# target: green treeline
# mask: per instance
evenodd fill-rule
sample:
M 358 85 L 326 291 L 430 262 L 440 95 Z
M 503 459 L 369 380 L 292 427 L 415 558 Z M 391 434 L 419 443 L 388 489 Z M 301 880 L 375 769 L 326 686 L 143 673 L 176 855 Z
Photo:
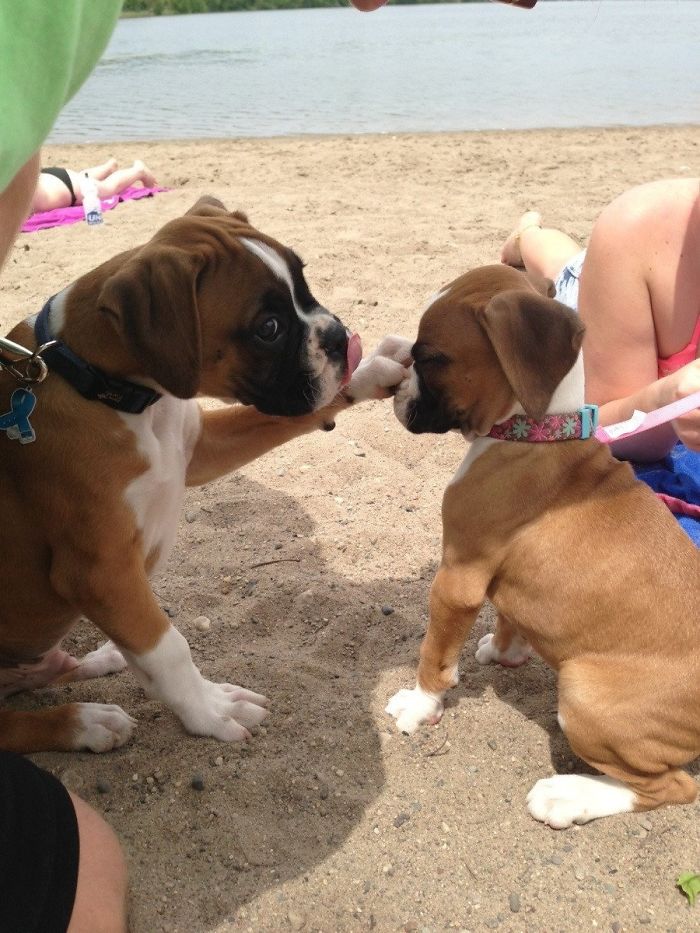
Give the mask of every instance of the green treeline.
M 159 15 L 254 10 L 308 8 L 348 6 L 347 0 L 125 0 L 123 10 L 126 15 Z M 478 0 L 392 0 L 393 5 L 433 2 L 478 2 Z

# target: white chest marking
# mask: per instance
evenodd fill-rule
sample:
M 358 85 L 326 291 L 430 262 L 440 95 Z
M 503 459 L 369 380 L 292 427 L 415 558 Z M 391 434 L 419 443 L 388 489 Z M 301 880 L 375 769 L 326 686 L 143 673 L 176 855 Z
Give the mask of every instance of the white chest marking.
M 499 442 L 497 439 L 488 437 L 476 437 L 470 445 L 466 454 L 450 483 L 452 485 L 459 483 L 468 472 L 474 461 L 492 445 Z
M 158 561 L 152 572 L 158 570 L 166 560 L 175 540 L 185 487 L 186 470 L 200 431 L 201 415 L 197 401 L 176 399 L 171 396 L 165 396 L 138 415 L 119 413 L 125 423 L 136 436 L 138 449 L 149 465 L 147 470 L 133 481 L 125 491 L 125 498 L 135 514 L 137 524 L 142 534 L 144 552 L 146 556 L 155 550 L 159 551 Z

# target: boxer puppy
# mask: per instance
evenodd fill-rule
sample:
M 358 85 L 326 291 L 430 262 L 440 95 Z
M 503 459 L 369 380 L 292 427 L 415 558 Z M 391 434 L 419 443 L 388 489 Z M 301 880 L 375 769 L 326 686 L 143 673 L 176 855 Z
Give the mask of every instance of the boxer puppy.
M 577 315 L 548 296 L 546 287 L 509 266 L 498 265 L 472 270 L 443 289 L 423 315 L 413 349 L 414 367 L 395 395 L 396 416 L 413 433 L 459 430 L 472 445 L 443 498 L 443 554 L 430 592 L 430 622 L 421 649 L 416 688 L 397 692 L 387 707 L 401 731 L 412 733 L 422 724 L 440 721 L 445 691 L 457 683 L 459 654 L 485 597 L 499 610 L 496 632 L 481 639 L 476 655 L 478 663 L 522 664 L 532 648 L 559 673 L 559 723 L 576 754 L 603 775 L 560 774 L 537 782 L 527 797 L 530 814 L 556 829 L 617 813 L 694 801 L 698 786 L 681 767 L 700 753 L 700 556 L 663 503 L 596 439 L 579 439 L 586 418 L 581 347 L 583 327 Z
M 147 694 L 171 707 L 189 732 L 226 741 L 245 739 L 267 713 L 266 697 L 240 687 L 207 681 L 193 664 L 187 642 L 161 610 L 147 580 L 163 564 L 174 541 L 185 487 L 205 483 L 241 466 L 290 439 L 319 428 L 331 429 L 335 415 L 355 401 L 386 395 L 385 387 L 398 384 L 405 371 L 399 364 L 379 355 L 362 366 L 360 341 L 312 297 L 297 255 L 212 199 L 202 199 L 188 214 L 165 225 L 147 244 L 114 257 L 58 293 L 37 316 L 18 325 L 9 336 L 29 348 L 57 341 L 41 353 L 49 374 L 28 393 L 4 369 L 0 375 L 0 398 L 12 400 L 0 439 L 0 696 L 58 680 L 93 678 L 129 666 Z M 81 749 L 103 751 L 123 744 L 133 732 L 134 720 L 117 706 L 78 703 L 32 712 L 0 711 L 0 748 L 22 752 Z M 84 614 L 111 640 L 79 662 L 59 648 L 60 641 Z M 198 394 L 244 404 L 203 412 L 195 398 Z

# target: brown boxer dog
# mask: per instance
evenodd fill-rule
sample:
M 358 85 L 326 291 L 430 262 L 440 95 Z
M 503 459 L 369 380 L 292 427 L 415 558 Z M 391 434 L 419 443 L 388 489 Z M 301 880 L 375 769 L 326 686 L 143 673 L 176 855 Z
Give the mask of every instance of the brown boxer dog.
M 698 786 L 681 767 L 700 754 L 700 556 L 664 504 L 597 440 L 587 438 L 581 346 L 583 327 L 575 312 L 548 297 L 550 283 L 533 283 L 525 273 L 500 264 L 471 271 L 442 289 L 423 316 L 412 352 L 415 364 L 395 395 L 395 411 L 404 425 L 413 433 L 459 430 L 472 445 L 443 497 L 443 557 L 430 592 L 430 623 L 422 645 L 416 688 L 397 692 L 386 707 L 404 733 L 441 719 L 444 691 L 457 683 L 459 654 L 485 597 L 491 600 L 499 612 L 496 633 L 480 639 L 476 660 L 514 666 L 526 661 L 531 647 L 559 673 L 559 722 L 575 753 L 603 775 L 560 774 L 537 782 L 527 798 L 531 815 L 557 829 L 615 813 L 694 801 Z
M 185 487 L 205 483 L 308 431 L 332 427 L 335 415 L 354 401 L 384 395 L 404 374 L 402 366 L 380 355 L 362 366 L 360 341 L 312 297 L 297 255 L 212 199 L 202 199 L 188 214 L 165 225 L 147 244 L 112 258 L 56 294 L 38 315 L 18 325 L 9 336 L 25 347 L 48 345 L 42 353 L 49 375 L 29 393 L 4 370 L 0 376 L 0 397 L 11 404 L 0 439 L 0 696 L 61 679 L 84 679 L 129 667 L 148 695 L 168 705 L 191 733 L 227 740 L 245 739 L 267 713 L 266 697 L 239 687 L 207 681 L 193 664 L 187 642 L 160 609 L 147 578 L 163 564 L 174 541 Z M 132 734 L 134 720 L 117 706 L 77 703 L 34 712 L 0 711 L 0 748 L 22 752 L 87 748 L 98 752 L 123 744 Z M 60 641 L 84 614 L 111 640 L 79 662 L 59 648 Z M 204 412 L 195 399 L 198 394 L 243 404 Z

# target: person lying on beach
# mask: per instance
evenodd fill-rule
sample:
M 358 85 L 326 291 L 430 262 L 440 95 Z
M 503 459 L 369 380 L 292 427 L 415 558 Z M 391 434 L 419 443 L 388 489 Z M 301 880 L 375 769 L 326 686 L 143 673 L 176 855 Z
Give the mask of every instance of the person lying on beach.
M 585 323 L 584 354 L 587 401 L 599 405 L 601 425 L 629 419 L 635 409 L 648 412 L 700 390 L 700 179 L 666 179 L 633 187 L 605 207 L 596 221 L 586 250 L 561 230 L 543 227 L 539 212 L 527 211 L 506 240 L 501 251 L 501 261 L 554 280 L 559 300 L 578 310 Z M 619 453 L 632 460 L 653 461 L 667 454 L 679 438 L 691 450 L 700 451 L 700 408 L 682 418 L 625 442 Z
M 156 186 L 156 180 L 153 174 L 142 161 L 137 160 L 127 168 L 119 169 L 117 161 L 113 157 L 102 164 L 85 169 L 79 172 L 61 167 L 47 167 L 40 170 L 31 204 L 31 213 L 43 212 L 83 204 L 83 181 L 86 174 L 95 182 L 98 196 L 102 199 L 110 198 L 137 183 L 149 188 Z

